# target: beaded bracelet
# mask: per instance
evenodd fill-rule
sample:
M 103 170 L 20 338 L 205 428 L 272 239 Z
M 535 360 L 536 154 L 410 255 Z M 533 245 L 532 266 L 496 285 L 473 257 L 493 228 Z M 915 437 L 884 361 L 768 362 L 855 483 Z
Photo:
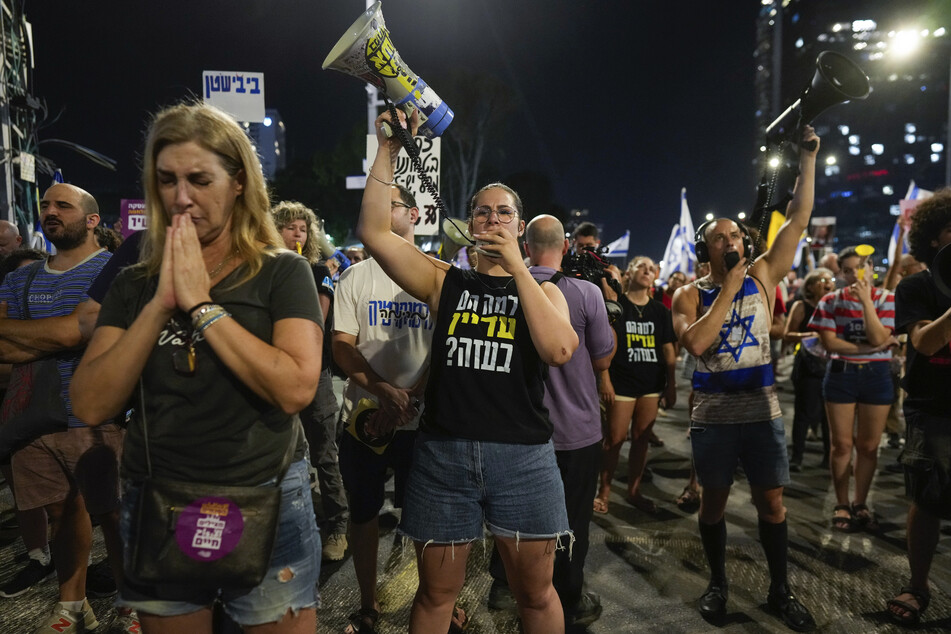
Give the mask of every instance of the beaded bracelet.
M 192 316 L 192 311 L 189 311 L 189 315 L 191 316 L 193 327 L 197 327 L 202 318 L 210 313 L 217 311 L 221 311 L 225 310 L 219 305 L 211 302 L 209 302 L 204 305 L 200 306 L 198 312 Z
M 209 327 L 214 323 L 226 317 L 231 317 L 230 313 L 222 309 L 220 313 L 213 314 L 210 318 L 205 320 L 195 328 L 195 333 L 201 333 Z
M 200 332 L 209 322 L 218 317 L 229 314 L 223 309 L 218 309 L 220 310 L 210 312 L 205 315 L 193 325 L 196 332 Z

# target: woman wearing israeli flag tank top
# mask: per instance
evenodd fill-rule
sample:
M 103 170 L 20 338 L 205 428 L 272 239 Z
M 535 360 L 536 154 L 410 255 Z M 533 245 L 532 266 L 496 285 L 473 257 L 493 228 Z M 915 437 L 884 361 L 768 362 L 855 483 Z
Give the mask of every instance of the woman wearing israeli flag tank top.
M 443 632 L 449 628 L 455 600 L 464 583 L 467 557 L 473 541 L 482 538 L 485 525 L 493 534 L 518 604 L 524 632 L 550 634 L 564 631 L 562 607 L 551 582 L 555 549 L 569 547 L 570 535 L 561 481 L 550 439 L 552 428 L 542 401 L 545 365 L 564 365 L 578 345 L 564 297 L 554 284 L 536 282 L 523 262 L 517 241 L 525 226 L 521 201 L 514 191 L 499 183 L 486 186 L 471 199 L 468 227 L 481 251 L 476 270 L 463 271 L 423 254 L 415 246 L 390 231 L 390 188 L 400 144 L 396 137 L 388 138 L 381 129 L 391 118 L 386 113 L 376 120 L 379 149 L 368 176 L 357 230 L 359 238 L 388 275 L 409 293 L 428 304 L 435 321 L 426 405 L 405 495 L 400 532 L 415 542 L 420 580 L 408 625 L 411 633 Z M 415 112 L 407 121 L 400 111 L 398 124 L 415 134 L 418 123 Z

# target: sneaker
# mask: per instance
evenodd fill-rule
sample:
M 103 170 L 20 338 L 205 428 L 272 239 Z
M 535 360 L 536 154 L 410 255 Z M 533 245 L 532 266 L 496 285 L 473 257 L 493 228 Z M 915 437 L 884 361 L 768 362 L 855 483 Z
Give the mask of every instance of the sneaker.
M 128 608 L 117 608 L 117 616 L 111 625 L 110 632 L 114 634 L 141 634 L 142 630 L 136 611 Z
M 51 560 L 49 564 L 45 565 L 34 559 L 29 559 L 27 565 L 0 589 L 0 597 L 9 598 L 16 597 L 24 593 L 34 586 L 46 580 L 55 574 L 55 568 Z
M 340 561 L 344 558 L 348 545 L 346 534 L 340 533 L 333 533 L 322 543 L 322 559 L 325 561 Z
M 99 624 L 87 599 L 81 611 L 69 611 L 58 602 L 52 613 L 47 617 L 46 621 L 33 631 L 33 634 L 80 634 L 93 631 Z
M 600 616 L 602 612 L 602 607 L 599 594 L 591 592 L 585 592 L 581 596 L 574 608 L 568 611 L 567 616 L 567 621 L 569 626 L 586 626 L 595 622 Z
M 117 588 L 113 573 L 107 559 L 105 559 L 97 563 L 88 566 L 86 577 L 86 590 L 87 596 L 98 598 L 108 597 L 116 594 Z
M 495 610 L 513 610 L 517 608 L 517 604 L 514 595 L 508 585 L 498 580 L 494 580 L 490 588 L 487 604 L 490 609 Z

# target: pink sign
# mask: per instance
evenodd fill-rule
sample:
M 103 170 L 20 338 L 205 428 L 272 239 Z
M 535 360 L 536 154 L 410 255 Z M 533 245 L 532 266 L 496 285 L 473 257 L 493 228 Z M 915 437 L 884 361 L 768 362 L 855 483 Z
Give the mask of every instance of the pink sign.
M 196 500 L 182 510 L 176 524 L 176 540 L 181 551 L 190 558 L 200 561 L 214 561 L 230 553 L 237 545 L 243 532 L 244 522 L 241 510 L 232 500 L 222 497 L 204 497 Z
M 120 205 L 120 213 L 121 233 L 125 239 L 135 232 L 146 229 L 146 217 L 145 204 L 144 200 L 132 199 L 122 199 Z

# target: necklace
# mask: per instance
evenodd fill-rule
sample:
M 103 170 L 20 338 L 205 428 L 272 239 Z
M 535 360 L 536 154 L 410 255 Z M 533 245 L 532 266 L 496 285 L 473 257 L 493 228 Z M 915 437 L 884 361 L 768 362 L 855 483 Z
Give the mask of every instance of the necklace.
M 473 271 L 476 278 L 484 288 L 490 291 L 496 292 L 502 290 L 507 291 L 509 287 L 514 281 L 514 277 L 509 277 L 507 282 L 505 284 L 498 286 L 492 286 L 486 283 L 482 278 L 483 274 L 478 273 L 477 271 Z M 486 277 L 490 277 L 494 278 L 497 276 L 490 276 L 486 275 Z
M 229 262 L 237 255 L 237 251 L 235 250 L 225 257 L 219 264 L 215 266 L 209 274 L 209 279 L 214 279 L 223 269 L 225 265 Z
M 635 308 L 638 314 L 638 318 L 642 320 L 644 315 L 642 307 L 635 302 L 631 297 L 629 293 L 625 295 L 630 302 Z M 646 307 L 646 303 L 643 305 Z M 649 303 L 649 297 L 648 300 Z
M 173 316 L 168 323 L 174 335 L 181 340 L 183 347 L 175 351 L 172 355 L 173 369 L 181 375 L 189 377 L 194 376 L 196 365 L 196 354 L 192 329 L 179 323 L 177 316 Z

